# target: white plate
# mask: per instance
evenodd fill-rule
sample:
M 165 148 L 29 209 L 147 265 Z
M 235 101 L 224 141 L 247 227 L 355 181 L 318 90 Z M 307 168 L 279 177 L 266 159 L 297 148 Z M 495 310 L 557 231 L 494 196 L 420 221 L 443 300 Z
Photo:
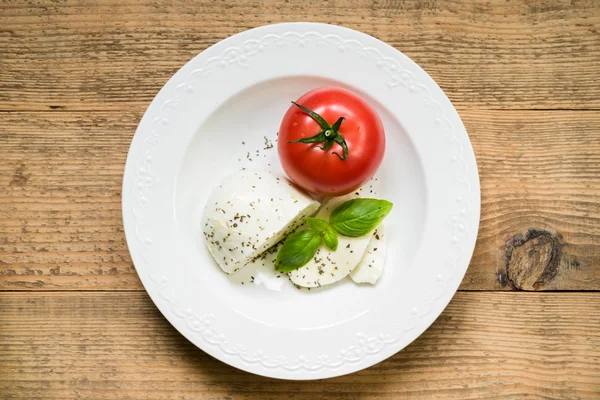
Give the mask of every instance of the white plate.
M 331 25 L 304 23 L 269 25 L 232 36 L 207 49 L 177 72 L 153 100 L 137 129 L 127 159 L 123 187 L 123 218 L 128 245 L 142 283 L 161 312 L 181 333 L 201 349 L 223 362 L 253 373 L 277 378 L 306 379 L 326 378 L 354 372 L 386 359 L 413 341 L 440 315 L 462 280 L 474 248 L 480 212 L 480 194 L 476 162 L 467 133 L 455 109 L 440 88 L 420 67 L 394 48 L 366 34 Z M 262 286 L 240 285 L 223 273 L 212 259 L 202 240 L 199 219 L 207 196 L 224 177 L 244 167 L 280 169 L 276 148 L 263 150 L 266 136 L 274 145 L 279 124 L 290 102 L 309 90 L 326 84 L 347 87 L 367 99 L 377 110 L 386 128 L 387 144 L 385 157 L 378 174 L 382 197 L 396 205 L 386 220 L 388 251 L 384 274 L 376 286 L 358 285 L 347 279 L 333 286 L 311 291 L 300 291 L 286 283 L 281 292 L 267 291 Z

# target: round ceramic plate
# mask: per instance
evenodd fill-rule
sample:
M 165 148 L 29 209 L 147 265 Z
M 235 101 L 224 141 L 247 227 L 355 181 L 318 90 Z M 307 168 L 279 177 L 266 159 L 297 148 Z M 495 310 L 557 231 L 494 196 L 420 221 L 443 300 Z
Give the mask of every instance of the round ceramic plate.
M 480 191 L 476 162 L 467 133 L 454 107 L 436 83 L 417 65 L 394 48 L 366 34 L 337 26 L 307 23 L 290 23 L 261 27 L 232 36 L 207 49 L 184 66 L 166 84 L 151 103 L 137 129 L 127 159 L 123 187 L 123 217 L 127 242 L 137 271 L 152 300 L 173 326 L 198 347 L 225 363 L 256 374 L 285 379 L 319 379 L 346 374 L 366 368 L 393 355 L 419 336 L 443 311 L 462 280 L 475 245 L 480 211 Z M 334 285 L 311 291 L 299 290 L 289 283 L 279 292 L 250 284 L 243 285 L 224 274 L 211 257 L 203 241 L 200 220 L 207 197 L 223 178 L 245 167 L 281 171 L 275 144 L 279 123 L 291 101 L 314 88 L 333 84 L 352 90 L 368 100 L 381 116 L 387 135 L 386 155 L 377 175 L 382 197 L 395 204 L 385 222 L 388 241 L 384 273 L 376 285 L 357 285 L 347 278 Z

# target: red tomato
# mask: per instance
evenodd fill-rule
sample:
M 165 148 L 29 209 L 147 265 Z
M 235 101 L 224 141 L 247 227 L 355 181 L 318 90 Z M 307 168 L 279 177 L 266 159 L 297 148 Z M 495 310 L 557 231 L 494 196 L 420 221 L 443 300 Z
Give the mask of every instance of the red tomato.
M 283 167 L 288 176 L 299 186 L 310 192 L 326 196 L 340 196 L 351 192 L 363 185 L 375 174 L 383 159 L 385 148 L 385 134 L 381 120 L 373 108 L 364 100 L 353 92 L 337 87 L 323 87 L 309 92 L 302 96 L 288 109 L 281 123 L 278 139 L 278 153 Z M 348 151 L 344 153 L 344 144 Z

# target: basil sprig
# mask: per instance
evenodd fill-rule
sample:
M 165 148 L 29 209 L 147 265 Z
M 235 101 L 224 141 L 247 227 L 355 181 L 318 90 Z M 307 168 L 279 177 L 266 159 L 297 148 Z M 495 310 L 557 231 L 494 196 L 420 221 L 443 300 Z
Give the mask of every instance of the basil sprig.
M 345 236 L 354 237 L 358 237 L 363 236 L 375 229 L 391 211 L 393 205 L 390 201 L 366 198 L 358 198 L 346 202 L 337 207 L 330 216 L 329 222 L 335 231 Z
M 303 231 L 298 231 L 289 236 L 279 251 L 275 263 L 276 268 L 280 271 L 287 272 L 295 270 L 300 268 L 310 261 L 310 260 L 316 253 L 321 243 L 321 238 L 318 232 L 311 230 L 301 230 Z
M 289 236 L 279 251 L 275 264 L 279 271 L 288 272 L 298 269 L 307 264 L 315 255 L 322 241 L 331 251 L 337 251 L 338 241 L 337 233 L 350 237 L 358 237 L 366 235 L 375 229 L 390 212 L 393 205 L 390 201 L 367 198 L 359 198 L 344 202 L 333 210 L 328 222 L 322 219 L 308 217 L 306 221 L 309 229 L 296 232 Z
M 319 233 L 326 247 L 333 251 L 336 251 L 338 246 L 338 239 L 335 231 L 327 221 L 321 219 L 308 217 L 307 219 L 307 223 L 310 229 Z

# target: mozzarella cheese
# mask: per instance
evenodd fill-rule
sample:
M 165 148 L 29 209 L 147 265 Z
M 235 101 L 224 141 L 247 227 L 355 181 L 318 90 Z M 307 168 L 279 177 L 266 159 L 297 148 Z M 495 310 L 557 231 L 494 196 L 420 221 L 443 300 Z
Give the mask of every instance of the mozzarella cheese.
M 202 224 L 205 241 L 210 252 L 224 272 L 232 275 L 250 261 L 278 242 L 318 209 L 319 203 L 298 188 L 283 176 L 269 171 L 242 170 L 224 180 L 211 194 L 205 207 Z
M 290 278 L 293 283 L 302 287 L 319 287 L 334 283 L 342 279 L 351 273 L 355 269 L 362 259 L 371 238 L 372 234 L 370 233 L 364 236 L 355 238 L 343 236 L 338 234 L 338 247 L 336 251 L 332 251 L 328 249 L 322 244 L 317 251 L 314 258 L 305 265 L 299 269 L 289 273 Z M 328 220 L 331 213 L 337 206 L 349 200 L 359 197 L 371 197 L 373 196 L 357 192 L 348 195 L 330 198 L 325 201 L 315 217 Z
M 253 283 L 258 286 L 262 285 L 269 290 L 280 291 L 283 283 L 286 282 L 288 277 L 286 273 L 277 271 L 275 265 L 277 254 L 284 242 L 283 240 L 264 252 L 259 256 L 253 259 L 249 262 L 238 272 L 230 277 L 231 282 L 242 284 L 248 284 Z
M 366 283 L 375 284 L 378 279 L 382 274 L 386 256 L 386 242 L 384 226 L 381 223 L 373 233 L 362 259 L 356 267 L 350 274 L 352 280 L 357 283 Z

